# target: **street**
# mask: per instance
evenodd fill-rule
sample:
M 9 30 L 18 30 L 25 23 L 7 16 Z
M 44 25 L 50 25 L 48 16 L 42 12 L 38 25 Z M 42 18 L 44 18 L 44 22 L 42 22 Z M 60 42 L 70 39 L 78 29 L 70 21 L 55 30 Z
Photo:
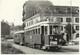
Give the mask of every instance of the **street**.
M 54 50 L 47 50 L 45 51 L 37 49 L 32 48 L 25 46 L 20 46 L 19 44 L 15 44 L 13 39 L 11 40 L 7 40 L 11 45 L 12 43 L 12 46 L 22 51 L 26 54 L 79 54 L 79 45 L 75 45 L 67 46 L 62 46 L 62 48 L 61 49 L 56 51 Z

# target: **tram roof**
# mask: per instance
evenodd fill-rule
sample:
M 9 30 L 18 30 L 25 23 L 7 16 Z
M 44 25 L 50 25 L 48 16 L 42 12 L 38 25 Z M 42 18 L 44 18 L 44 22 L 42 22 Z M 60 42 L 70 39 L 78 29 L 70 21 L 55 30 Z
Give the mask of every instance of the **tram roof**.
M 23 33 L 24 33 L 24 30 L 20 30 L 22 31 L 18 31 L 14 32 L 14 34 Z

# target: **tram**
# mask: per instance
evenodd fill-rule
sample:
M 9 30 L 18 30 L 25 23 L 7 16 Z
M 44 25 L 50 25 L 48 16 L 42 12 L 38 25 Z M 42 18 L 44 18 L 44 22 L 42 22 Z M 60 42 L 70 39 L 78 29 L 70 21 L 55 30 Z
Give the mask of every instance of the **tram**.
M 22 30 L 20 31 L 18 31 L 14 33 L 14 43 L 19 43 L 17 44 L 23 45 L 24 43 L 24 31 Z
M 55 47 L 56 48 L 60 48 L 63 43 L 65 40 L 63 39 L 62 38 L 60 31 L 60 25 L 62 24 L 58 23 L 55 23 L 51 22 L 53 23 L 49 22 L 40 22 L 39 24 L 35 25 L 30 28 L 27 28 L 24 33 L 24 38 L 25 36 L 24 42 L 25 40 L 25 44 L 27 44 L 27 45 L 32 47 L 41 49 L 41 48 L 45 49 L 54 48 Z
M 48 24 L 50 23 L 46 24 L 41 24 L 40 26 L 40 24 L 36 26 L 34 26 L 30 29 L 31 28 L 28 29 L 27 27 L 26 31 L 19 31 L 14 33 L 14 41 L 15 43 L 19 43 L 20 45 L 24 45 L 23 44 L 28 46 L 31 47 L 41 49 L 49 49 L 54 48 L 58 49 L 61 48 L 62 44 L 66 41 L 63 39 L 62 38 L 62 37 L 60 33 L 60 23 L 52 24 Z

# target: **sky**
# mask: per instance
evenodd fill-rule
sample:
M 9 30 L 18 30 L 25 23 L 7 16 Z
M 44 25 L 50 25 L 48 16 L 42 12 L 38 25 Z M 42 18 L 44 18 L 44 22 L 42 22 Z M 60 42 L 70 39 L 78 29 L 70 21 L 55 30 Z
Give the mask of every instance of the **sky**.
M 23 5 L 25 1 L 28 1 L 26 0 L 0 0 L 0 21 L 4 19 L 4 21 L 6 21 L 10 23 L 10 25 L 13 21 L 15 25 L 22 25 L 23 21 L 22 23 L 22 15 Z M 72 6 L 79 6 L 79 0 L 71 0 L 71 2 L 70 4 L 70 0 L 48 0 L 50 1 L 54 4 L 52 5 L 57 5 L 66 6 L 70 6 L 71 4 L 72 2 Z

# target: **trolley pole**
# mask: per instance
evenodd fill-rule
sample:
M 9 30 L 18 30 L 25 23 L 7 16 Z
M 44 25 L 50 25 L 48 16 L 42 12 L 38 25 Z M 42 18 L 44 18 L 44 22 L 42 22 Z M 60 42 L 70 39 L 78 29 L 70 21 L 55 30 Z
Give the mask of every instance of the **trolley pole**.
M 73 36 L 72 33 L 73 35 L 72 31 L 73 21 L 72 9 L 72 1 L 70 0 L 71 10 L 71 38 L 73 42 Z M 72 42 L 72 44 L 73 44 L 73 43 Z

